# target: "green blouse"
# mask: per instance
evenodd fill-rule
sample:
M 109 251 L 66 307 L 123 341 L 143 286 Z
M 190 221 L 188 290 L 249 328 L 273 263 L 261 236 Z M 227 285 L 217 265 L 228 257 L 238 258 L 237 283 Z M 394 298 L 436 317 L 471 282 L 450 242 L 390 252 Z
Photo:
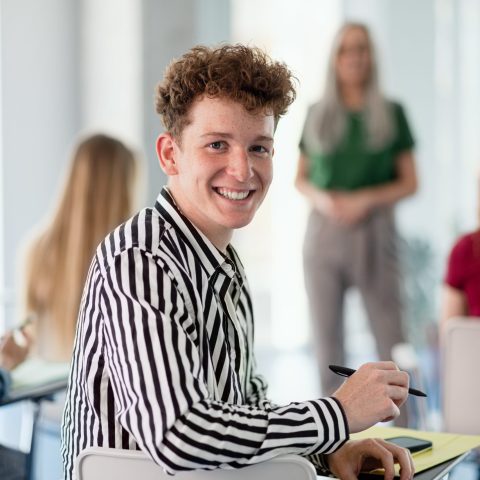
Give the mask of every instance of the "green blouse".
M 392 140 L 383 148 L 375 151 L 370 150 L 366 141 L 366 127 L 362 112 L 347 112 L 347 127 L 343 138 L 334 151 L 329 153 L 306 151 L 306 143 L 303 135 L 300 144 L 301 151 L 306 155 L 309 162 L 309 170 L 308 175 L 311 182 L 320 189 L 333 190 L 353 190 L 385 183 L 394 180 L 396 175 L 395 159 L 400 152 L 413 149 L 414 141 L 403 108 L 397 103 L 392 102 L 391 105 L 394 118 L 395 133 Z

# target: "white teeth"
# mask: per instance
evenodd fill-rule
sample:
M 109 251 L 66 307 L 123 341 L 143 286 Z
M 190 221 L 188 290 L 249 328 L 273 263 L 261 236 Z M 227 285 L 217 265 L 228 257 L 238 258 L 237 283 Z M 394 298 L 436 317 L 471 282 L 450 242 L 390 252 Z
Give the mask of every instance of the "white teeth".
M 231 200 L 242 200 L 246 198 L 249 194 L 250 190 L 242 191 L 233 191 L 223 188 L 217 188 L 216 191 L 221 195 Z

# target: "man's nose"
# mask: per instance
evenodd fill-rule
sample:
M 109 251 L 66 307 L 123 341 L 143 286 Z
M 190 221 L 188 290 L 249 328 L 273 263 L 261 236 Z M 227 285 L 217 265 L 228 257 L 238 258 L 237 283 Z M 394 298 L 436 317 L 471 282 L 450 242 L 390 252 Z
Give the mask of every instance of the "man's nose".
M 236 179 L 241 182 L 245 182 L 253 177 L 253 172 L 251 160 L 248 152 L 242 149 L 240 150 L 233 151 L 229 159 L 228 165 L 226 171 L 230 175 Z

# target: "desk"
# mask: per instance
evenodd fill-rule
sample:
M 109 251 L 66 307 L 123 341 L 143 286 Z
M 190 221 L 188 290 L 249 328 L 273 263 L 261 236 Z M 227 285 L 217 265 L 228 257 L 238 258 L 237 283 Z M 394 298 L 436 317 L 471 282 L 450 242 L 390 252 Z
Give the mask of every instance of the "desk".
M 54 394 L 66 389 L 68 381 L 68 376 L 63 378 L 49 381 L 40 385 L 34 384 L 30 386 L 26 385 L 18 388 L 13 387 L 5 396 L 0 399 L 0 407 L 6 405 L 25 400 L 29 400 L 35 402 L 39 402 L 45 399 L 51 399 Z
M 63 389 L 67 386 L 70 367 L 69 363 L 61 362 L 52 362 L 33 357 L 27 360 L 14 369 L 11 373 L 12 383 L 8 392 L 4 396 L 0 398 L 0 406 L 23 400 L 38 400 L 50 396 Z
M 448 476 L 443 478 L 450 480 L 480 480 L 480 448 L 477 448 L 468 453 L 465 458 L 454 467 L 450 472 Z

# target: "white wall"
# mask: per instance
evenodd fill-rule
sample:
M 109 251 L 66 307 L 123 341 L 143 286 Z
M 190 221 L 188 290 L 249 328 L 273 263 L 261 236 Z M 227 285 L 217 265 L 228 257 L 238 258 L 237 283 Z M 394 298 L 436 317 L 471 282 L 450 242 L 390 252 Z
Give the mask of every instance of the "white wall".
M 78 67 L 74 53 L 77 49 L 76 30 L 76 2 L 72 0 L 1 0 L 1 87 L 2 115 L 0 152 L 3 174 L 0 181 L 0 191 L 2 195 L 3 237 L 2 253 L 4 258 L 3 281 L 0 286 L 0 296 L 6 304 L 6 322 L 13 322 L 13 309 L 18 248 L 27 232 L 44 216 L 52 201 L 52 192 L 56 191 L 58 172 L 62 171 L 69 145 L 78 128 Z
M 129 0 L 82 0 L 80 10 L 80 50 L 79 55 L 80 73 L 81 123 L 86 129 L 93 130 L 102 129 L 113 135 L 117 135 L 133 146 L 140 147 L 142 140 L 142 39 L 141 35 L 142 17 L 142 3 Z

